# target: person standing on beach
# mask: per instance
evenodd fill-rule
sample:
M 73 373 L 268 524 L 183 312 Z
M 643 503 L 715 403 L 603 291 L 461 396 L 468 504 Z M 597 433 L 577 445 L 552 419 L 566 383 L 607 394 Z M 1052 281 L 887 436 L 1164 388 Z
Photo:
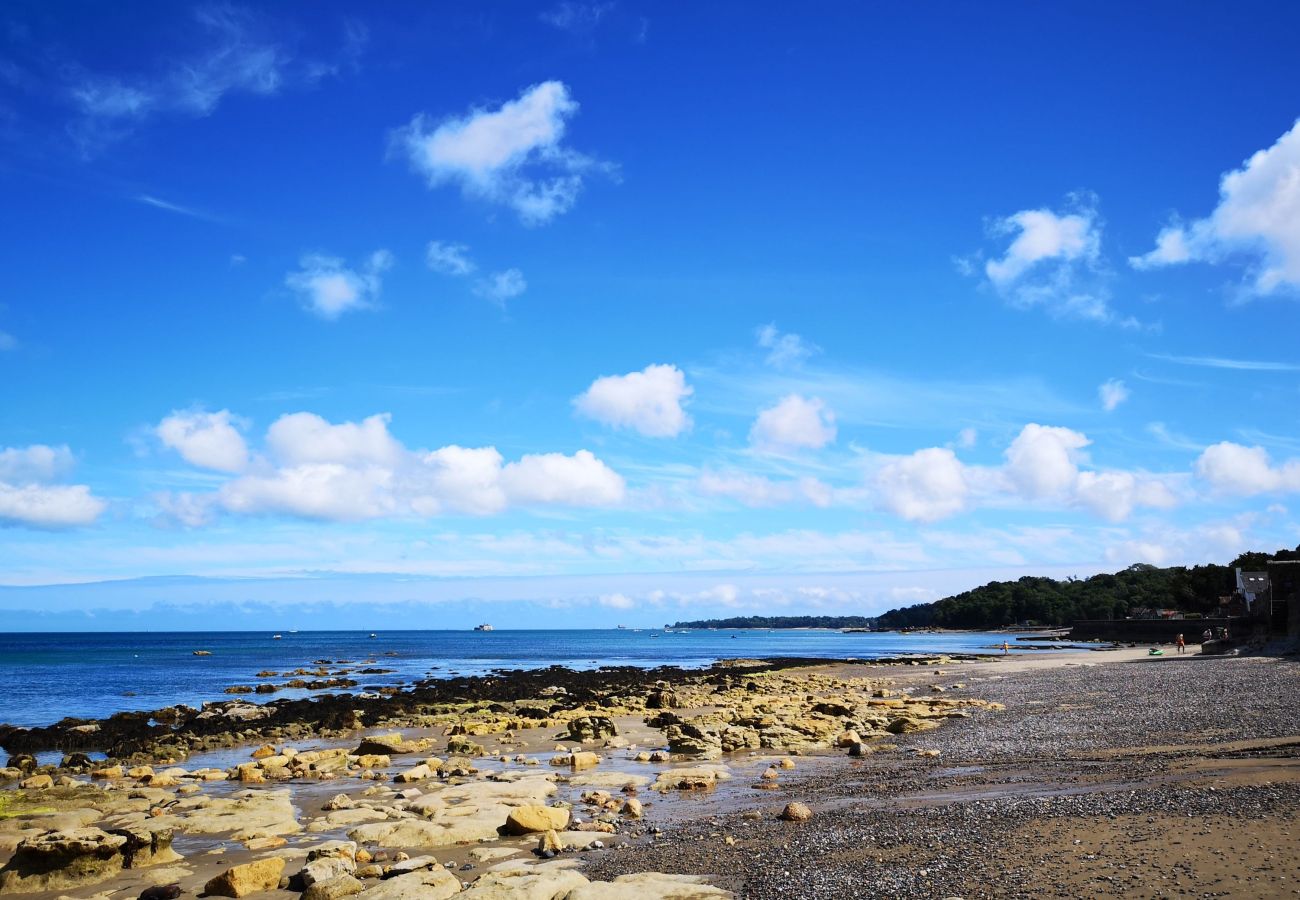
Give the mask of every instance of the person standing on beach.
M 1180 654 L 1184 653 L 1185 644 L 1184 635 L 1180 632 L 1176 637 L 1177 652 Z
M 1004 641 L 1002 645 L 1002 649 L 1005 656 L 1009 654 L 1009 646 L 1008 642 Z

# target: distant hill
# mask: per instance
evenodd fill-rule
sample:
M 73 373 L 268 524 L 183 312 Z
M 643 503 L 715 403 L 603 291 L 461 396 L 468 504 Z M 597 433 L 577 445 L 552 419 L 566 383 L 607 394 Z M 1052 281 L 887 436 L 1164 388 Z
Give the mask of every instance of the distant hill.
M 1061 581 L 1049 578 L 1028 576 L 1009 582 L 996 581 L 938 601 L 888 611 L 878 618 L 879 627 L 892 628 L 916 627 L 993 628 L 1029 622 L 1042 625 L 1068 625 L 1079 619 L 1126 618 L 1134 609 L 1176 609 L 1186 613 L 1210 614 L 1218 610 L 1218 599 L 1235 591 L 1235 568 L 1262 570 L 1269 560 L 1300 559 L 1300 547 L 1271 554 L 1256 552 L 1244 553 L 1227 565 L 1160 568 L 1139 563 L 1114 574 L 1099 574 L 1086 579 L 1071 578 Z
M 865 628 L 873 626 L 876 619 L 862 616 L 784 616 L 776 617 L 754 616 L 677 622 L 667 627 L 689 629 L 761 629 L 828 628 Z

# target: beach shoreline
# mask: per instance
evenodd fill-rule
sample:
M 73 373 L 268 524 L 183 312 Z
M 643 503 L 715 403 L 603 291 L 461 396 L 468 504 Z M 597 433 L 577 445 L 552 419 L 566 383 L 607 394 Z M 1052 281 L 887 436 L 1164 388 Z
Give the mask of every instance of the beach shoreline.
M 326 728 L 272 740 L 255 760 L 249 751 L 267 738 L 252 726 L 179 758 L 104 779 L 106 763 L 22 772 L 8 787 L 48 773 L 52 786 L 11 790 L 0 832 L 7 855 L 47 825 L 77 825 L 141 829 L 162 820 L 185 861 L 163 866 L 126 869 L 75 894 L 131 896 L 164 875 L 192 893 L 230 866 L 275 856 L 296 872 L 316 846 L 352 841 L 354 871 L 377 865 L 359 859 L 406 854 L 457 874 L 460 887 L 482 879 L 581 878 L 605 885 L 635 884 L 640 896 L 842 897 L 846 879 L 877 876 L 884 896 L 1042 896 L 1024 885 L 1023 866 L 989 842 L 998 834 L 1015 832 L 1016 853 L 1040 852 L 1038 871 L 1127 816 L 1145 828 L 1189 827 L 1173 806 L 1154 808 L 1153 798 L 1190 791 L 1199 817 L 1287 829 L 1300 783 L 1295 764 L 1300 741 L 1280 696 L 1298 687 L 1296 662 L 1277 658 L 1150 657 L 1145 648 L 897 661 L 788 660 L 719 665 L 706 670 L 535 671 L 439 682 L 439 713 L 400 703 L 360 729 Z M 570 845 L 599 848 L 543 860 L 535 855 L 539 834 L 499 835 L 511 803 L 565 810 Z M 285 794 L 268 834 L 232 840 L 231 834 L 193 832 L 194 824 L 229 802 L 261 803 Z M 1179 702 L 1202 703 L 1211 683 L 1216 704 L 1179 729 L 1136 729 L 1134 716 Z M 492 827 L 427 838 L 446 810 L 483 818 Z M 365 738 L 395 727 L 405 722 L 392 757 L 364 760 Z M 955 879 L 952 861 L 963 845 L 983 860 Z M 779 820 L 786 803 L 805 803 L 813 817 L 804 823 Z M 1197 845 L 1200 860 L 1224 849 L 1190 832 L 1179 846 Z M 704 880 L 698 882 L 625 880 L 647 871 Z M 1057 874 L 1078 891 L 1090 869 L 1083 864 Z M 304 893 L 301 882 L 278 884 L 266 896 L 286 899 Z M 371 870 L 359 883 L 368 894 L 390 883 Z M 948 821 L 987 806 L 988 824 Z M 595 755 L 593 765 L 552 765 L 574 753 Z M 1127 868 L 1114 838 L 1100 857 Z M 53 898 L 68 892 L 52 887 L 32 895 Z

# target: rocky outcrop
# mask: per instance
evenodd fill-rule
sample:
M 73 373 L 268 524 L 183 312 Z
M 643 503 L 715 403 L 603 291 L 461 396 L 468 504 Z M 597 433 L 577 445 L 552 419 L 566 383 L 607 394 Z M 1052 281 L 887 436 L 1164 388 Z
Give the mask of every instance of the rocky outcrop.
M 566 828 L 570 819 L 570 812 L 564 808 L 535 805 L 525 805 L 511 810 L 503 827 L 504 833 L 511 835 L 523 835 L 533 833 L 544 833 L 550 831 L 560 831 Z
M 19 843 L 13 856 L 0 872 L 0 893 L 29 893 L 59 889 L 76 888 L 105 881 L 121 872 L 125 864 L 123 851 L 128 839 L 119 834 L 111 834 L 97 828 L 85 827 L 60 831 L 53 831 L 27 838 Z

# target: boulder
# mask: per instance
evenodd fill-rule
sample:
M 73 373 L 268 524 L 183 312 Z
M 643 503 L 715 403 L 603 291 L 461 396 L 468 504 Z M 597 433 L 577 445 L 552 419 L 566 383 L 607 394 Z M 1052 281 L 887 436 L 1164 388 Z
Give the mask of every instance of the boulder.
M 676 875 L 647 872 L 620 876 L 609 882 L 594 881 L 574 889 L 566 896 L 565 900 L 732 900 L 736 895 L 708 884 L 701 876 Z
M 342 875 L 351 875 L 355 873 L 356 867 L 355 862 L 349 857 L 323 857 L 308 862 L 296 875 L 297 884 L 306 889 L 319 882 L 329 881 Z
M 569 823 L 570 813 L 567 809 L 537 805 L 528 805 L 515 808 L 508 815 L 503 829 L 506 834 L 519 835 L 564 830 Z
M 90 826 L 60 831 L 51 831 L 29 837 L 19 843 L 12 858 L 0 871 L 0 893 L 25 893 L 77 887 L 99 883 L 113 877 L 122 871 L 125 864 L 123 848 L 127 841 L 125 837 Z
M 467 890 L 457 896 L 457 900 L 531 900 L 557 900 L 570 896 L 573 891 L 590 883 L 584 876 L 571 869 L 548 867 L 538 868 L 518 868 L 485 874 Z
M 634 819 L 639 819 L 643 817 L 643 805 L 640 800 L 634 797 L 629 797 L 622 804 L 620 811 L 623 816 Z
M 460 893 L 462 886 L 460 881 L 454 874 L 439 866 L 384 880 L 363 892 L 360 896 L 366 900 L 446 900 Z
M 617 735 L 617 729 L 612 719 L 605 716 L 582 716 L 569 721 L 568 732 L 562 739 L 577 741 L 590 741 L 605 738 L 611 738 Z
M 52 776 L 45 774 L 39 774 L 26 778 L 19 782 L 19 787 L 26 790 L 43 789 L 53 788 L 54 784 Z
M 172 827 L 149 822 L 126 827 L 112 829 L 110 833 L 126 838 L 123 847 L 124 864 L 128 868 L 138 868 L 179 861 L 182 857 L 171 848 L 174 832 Z
M 364 889 L 364 885 L 352 875 L 342 874 L 332 879 L 314 883 L 302 893 L 301 900 L 337 900 L 341 898 L 361 893 Z
M 778 817 L 784 821 L 797 822 L 809 821 L 813 814 L 810 808 L 804 804 L 799 802 L 790 802 Z
M 204 888 L 204 894 L 236 898 L 241 898 L 257 892 L 277 889 L 285 866 L 285 860 L 280 857 L 268 857 L 256 861 L 232 867 L 207 882 Z

